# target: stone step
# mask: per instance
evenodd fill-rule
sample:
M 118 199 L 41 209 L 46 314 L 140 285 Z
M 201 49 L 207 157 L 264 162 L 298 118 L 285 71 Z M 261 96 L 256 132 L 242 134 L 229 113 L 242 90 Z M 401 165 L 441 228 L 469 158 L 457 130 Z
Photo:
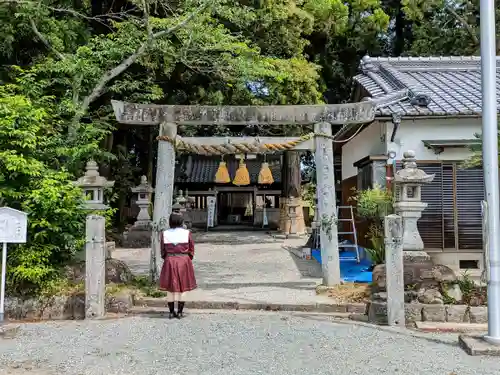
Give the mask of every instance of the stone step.
M 335 303 L 314 303 L 292 304 L 287 304 L 258 302 L 254 303 L 249 302 L 227 301 L 208 301 L 197 300 L 195 301 L 186 301 L 186 308 L 196 309 L 245 310 L 280 311 L 312 312 L 329 313 L 365 314 L 366 304 L 358 303 L 337 304 Z M 133 307 L 152 308 L 165 308 L 167 302 L 166 298 L 160 298 L 144 297 L 136 300 Z
M 488 324 L 480 323 L 464 323 L 442 322 L 415 322 L 415 325 L 418 330 L 425 332 L 457 332 L 461 333 L 474 332 L 483 332 L 488 330 Z
M 167 307 L 163 307 L 133 306 L 128 312 L 129 315 L 154 316 L 166 316 L 170 313 Z M 360 314 L 356 314 L 344 312 L 338 312 L 328 313 L 316 312 L 294 311 L 290 311 L 280 310 L 284 312 L 295 313 L 299 314 L 304 313 L 314 315 L 325 315 L 337 319 L 348 320 L 361 321 L 365 321 L 364 315 Z M 216 309 L 212 307 L 206 308 L 191 308 L 195 314 L 197 309 L 203 312 L 207 310 L 215 311 L 219 310 L 226 311 L 230 314 L 230 309 Z M 242 313 L 245 311 L 251 311 L 270 312 L 269 310 L 253 309 L 239 309 L 233 310 L 234 314 L 235 312 Z M 188 304 L 186 302 L 186 308 L 189 314 Z M 275 309 L 270 311 L 276 311 Z

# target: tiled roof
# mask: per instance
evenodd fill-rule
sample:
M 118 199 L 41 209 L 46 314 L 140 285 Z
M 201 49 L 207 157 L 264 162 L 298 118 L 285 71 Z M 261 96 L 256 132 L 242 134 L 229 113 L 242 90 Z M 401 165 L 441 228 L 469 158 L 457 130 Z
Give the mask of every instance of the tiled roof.
M 383 116 L 395 114 L 406 116 L 430 115 L 435 116 L 466 115 L 479 115 L 481 111 L 481 57 L 411 57 L 389 58 L 373 58 L 365 55 L 360 64 L 360 69 L 362 73 L 354 77 L 354 81 L 363 87 L 369 94 L 372 100 L 379 102 L 378 115 Z M 500 65 L 497 65 L 497 87 L 500 87 Z M 500 94 L 496 100 L 500 107 Z M 496 59 L 500 64 L 500 56 Z
M 188 183 L 215 184 L 215 175 L 219 166 L 220 158 L 195 155 L 181 157 L 176 167 L 175 174 L 175 183 Z M 256 184 L 263 160 L 259 158 L 255 159 L 246 160 L 246 165 L 250 175 L 251 184 Z M 281 182 L 281 166 L 279 158 L 267 157 L 275 183 Z M 226 160 L 226 164 L 232 180 L 238 167 L 239 161 L 233 158 Z

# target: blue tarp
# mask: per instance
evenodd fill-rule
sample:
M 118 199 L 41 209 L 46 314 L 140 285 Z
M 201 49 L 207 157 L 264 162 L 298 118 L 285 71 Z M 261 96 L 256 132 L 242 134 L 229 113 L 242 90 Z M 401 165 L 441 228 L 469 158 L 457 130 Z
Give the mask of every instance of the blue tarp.
M 340 265 L 341 277 L 345 282 L 368 283 L 372 282 L 371 262 L 367 259 L 362 259 L 359 264 L 356 261 L 356 256 L 355 252 L 347 251 L 343 252 L 340 252 Z M 312 257 L 321 264 L 321 253 L 319 249 L 312 249 L 311 252 Z

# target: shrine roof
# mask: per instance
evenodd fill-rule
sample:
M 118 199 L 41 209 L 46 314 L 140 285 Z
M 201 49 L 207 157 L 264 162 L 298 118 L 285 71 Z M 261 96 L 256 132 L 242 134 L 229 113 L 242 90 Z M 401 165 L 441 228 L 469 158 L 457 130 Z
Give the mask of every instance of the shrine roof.
M 481 58 L 476 56 L 464 57 L 418 57 L 376 58 L 365 56 L 361 61 L 360 66 L 361 74 L 354 76 L 354 82 L 363 88 L 372 100 L 382 100 L 392 95 L 397 95 L 398 99 L 388 103 L 385 99 L 378 107 L 377 116 L 399 115 L 404 116 L 480 116 L 482 106 L 481 83 Z M 500 57 L 497 57 L 497 87 L 500 87 Z M 496 102 L 500 107 L 500 95 Z
M 213 184 L 215 180 L 215 176 L 221 160 L 220 157 L 214 157 L 198 155 L 185 155 L 180 158 L 175 170 L 175 183 L 190 183 Z M 263 160 L 260 157 L 255 159 L 250 159 L 245 161 L 250 177 L 251 184 L 257 184 L 259 174 Z M 275 183 L 281 183 L 281 168 L 280 159 L 269 155 L 267 159 Z M 233 156 L 225 160 L 231 179 L 233 179 L 239 163 Z

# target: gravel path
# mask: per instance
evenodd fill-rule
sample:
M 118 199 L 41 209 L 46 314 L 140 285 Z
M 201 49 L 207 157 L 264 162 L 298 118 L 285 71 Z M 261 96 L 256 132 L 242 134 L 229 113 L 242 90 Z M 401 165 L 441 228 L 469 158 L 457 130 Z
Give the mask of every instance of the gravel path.
M 325 318 L 301 317 L 275 313 L 193 313 L 181 321 L 158 318 L 135 317 L 103 321 L 51 322 L 23 325 L 17 338 L 0 340 L 0 374 L 49 375 L 94 375 L 213 374 L 233 375 L 252 374 L 294 375 L 308 373 L 316 375 L 339 374 L 348 369 L 350 375 L 396 374 L 401 375 L 491 375 L 500 373 L 500 363 L 497 358 L 469 357 L 455 345 L 456 337 L 443 336 L 452 343 L 440 343 L 404 334 L 396 334 L 370 327 L 332 322 Z
M 321 265 L 315 261 L 307 261 L 300 259 L 285 248 L 300 248 L 306 243 L 306 239 L 277 239 L 263 232 L 194 232 L 195 252 L 194 265 L 198 288 L 186 296 L 189 301 L 226 301 L 246 303 L 273 303 L 284 304 L 291 303 L 304 304 L 333 302 L 328 298 L 316 295 L 315 288 L 321 281 Z M 126 262 L 134 273 L 143 275 L 149 272 L 150 249 L 130 249 L 116 248 L 112 257 Z

